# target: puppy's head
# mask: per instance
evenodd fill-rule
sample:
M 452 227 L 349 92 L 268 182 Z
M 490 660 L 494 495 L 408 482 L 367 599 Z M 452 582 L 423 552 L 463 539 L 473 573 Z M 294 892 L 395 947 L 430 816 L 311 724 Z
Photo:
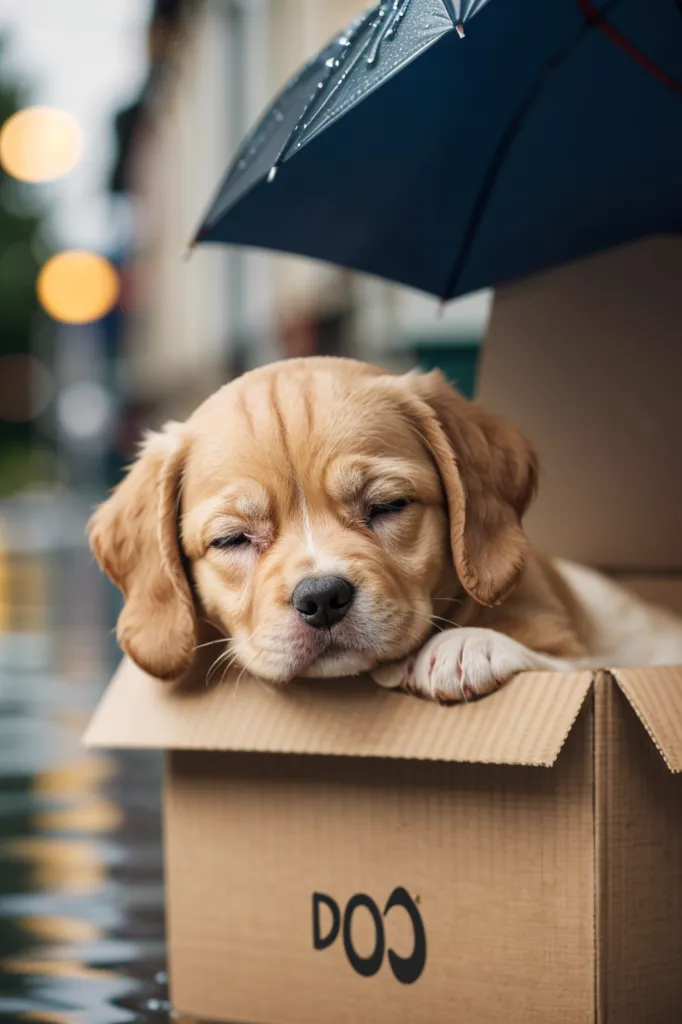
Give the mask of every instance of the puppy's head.
M 117 630 L 121 646 L 142 668 L 161 678 L 179 678 L 190 665 L 197 642 L 197 620 L 203 616 L 229 637 L 236 660 L 253 674 L 278 683 L 299 676 L 351 675 L 403 657 L 418 647 L 433 630 L 434 615 L 446 615 L 440 600 L 467 596 L 483 606 L 499 603 L 514 585 L 522 569 L 526 544 L 520 521 L 535 488 L 535 458 L 528 444 L 509 426 L 463 399 L 437 374 L 397 377 L 349 360 L 313 359 L 276 364 L 248 374 L 218 391 L 184 423 L 150 438 L 128 476 L 91 520 L 90 537 L 95 556 L 126 597 Z

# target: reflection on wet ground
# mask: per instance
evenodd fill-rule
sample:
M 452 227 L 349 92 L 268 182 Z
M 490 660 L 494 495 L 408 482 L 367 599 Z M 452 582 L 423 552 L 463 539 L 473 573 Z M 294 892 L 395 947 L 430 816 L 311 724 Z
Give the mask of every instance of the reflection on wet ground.
M 49 550 L 34 546 L 11 553 L 0 543 L 0 1021 L 20 1020 L 98 1024 L 169 1019 L 165 967 L 160 802 L 161 759 L 156 755 L 136 751 L 120 756 L 85 751 L 80 742 L 81 733 L 116 661 L 117 651 L 110 632 L 115 598 L 80 544 Z

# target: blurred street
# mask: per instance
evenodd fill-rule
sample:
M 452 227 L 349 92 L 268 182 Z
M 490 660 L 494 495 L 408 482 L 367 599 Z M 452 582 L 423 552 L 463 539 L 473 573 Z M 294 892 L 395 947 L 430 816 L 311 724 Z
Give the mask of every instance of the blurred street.
M 114 1022 L 167 1019 L 160 833 L 160 757 L 136 752 L 121 758 L 86 752 L 79 738 L 118 657 L 108 624 L 114 620 L 113 591 L 99 575 L 84 544 L 82 529 L 86 508 L 70 497 L 48 502 L 16 499 L 2 506 L 0 514 L 4 537 L 0 558 L 0 1020 L 36 1020 L 60 1022 Z

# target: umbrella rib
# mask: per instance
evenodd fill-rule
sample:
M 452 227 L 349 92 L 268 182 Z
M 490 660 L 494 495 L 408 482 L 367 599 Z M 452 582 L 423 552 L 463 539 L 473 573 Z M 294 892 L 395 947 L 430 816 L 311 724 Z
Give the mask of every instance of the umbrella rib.
M 388 16 L 380 15 L 383 6 L 381 2 L 367 11 L 357 26 L 357 39 L 363 30 L 370 28 L 368 36 L 352 56 L 348 66 L 338 80 L 332 83 L 332 87 L 316 109 L 309 125 L 321 117 L 346 80 L 364 57 L 368 66 L 375 64 L 384 40 L 394 38 L 408 11 L 411 0 L 389 0 Z M 324 121 L 306 141 L 310 141 L 325 128 L 328 122 Z M 372 18 L 379 19 L 372 22 Z
M 283 144 L 274 161 L 268 177 L 268 182 L 273 180 L 280 165 L 285 161 L 302 130 L 306 130 L 318 117 L 347 78 L 372 41 L 371 34 L 368 39 L 360 46 L 358 52 L 352 55 L 348 68 L 344 66 L 345 54 L 341 55 L 341 70 L 337 82 L 332 82 L 333 74 L 333 68 L 328 69 L 326 77 L 310 97 L 290 134 Z M 351 45 L 371 23 L 371 19 L 376 16 L 376 9 L 371 7 L 358 21 L 354 28 L 348 34 L 347 45 Z M 324 88 L 331 82 L 331 89 L 323 99 L 319 102 L 319 88 L 321 84 Z M 309 114 L 310 120 L 305 122 Z
M 579 7 L 585 18 L 592 24 L 616 46 L 665 86 L 678 94 L 682 95 L 682 82 L 673 77 L 636 47 L 635 44 L 606 19 L 601 11 L 596 8 L 591 0 L 576 0 Z
M 548 77 L 555 72 L 583 41 L 589 31 L 596 27 L 595 21 L 585 21 L 571 39 L 564 43 L 554 57 L 542 70 L 519 103 L 499 141 L 484 176 L 463 236 L 462 242 L 447 279 L 442 297 L 443 301 L 447 301 L 454 295 L 469 257 L 471 250 L 496 184 L 509 152 L 524 122 L 545 86 Z M 621 0 L 612 0 L 601 9 L 602 17 L 616 6 Z

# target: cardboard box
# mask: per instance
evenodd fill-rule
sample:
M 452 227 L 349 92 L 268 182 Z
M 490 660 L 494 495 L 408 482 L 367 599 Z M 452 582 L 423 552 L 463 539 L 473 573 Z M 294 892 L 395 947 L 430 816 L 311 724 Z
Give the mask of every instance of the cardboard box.
M 85 740 L 92 746 L 155 747 L 168 751 L 165 795 L 166 865 L 171 996 L 177 1010 L 201 1019 L 269 1024 L 470 1024 L 585 1024 L 592 1022 L 671 1024 L 682 1019 L 682 778 L 682 668 L 526 674 L 481 703 L 443 709 L 357 680 L 299 683 L 275 691 L 251 681 L 193 690 L 168 688 L 124 662 L 93 719 Z M 682 569 L 679 508 L 662 507 L 665 481 L 677 488 L 680 462 L 662 467 L 658 461 L 680 453 L 679 419 L 661 360 L 678 361 L 680 297 L 673 289 L 677 320 L 659 318 L 674 300 L 665 286 L 670 263 L 682 269 L 679 243 L 660 242 L 589 261 L 504 290 L 496 299 L 482 376 L 483 393 L 536 438 L 551 481 L 532 528 L 555 551 L 629 571 L 642 591 L 682 608 L 682 587 L 669 571 Z M 656 333 L 651 372 L 617 365 L 622 301 L 631 302 L 634 278 L 668 333 Z M 595 381 L 603 401 L 573 395 L 574 374 Z M 643 458 L 642 476 L 600 452 L 603 437 L 620 457 Z M 600 345 L 617 345 L 604 369 Z M 652 386 L 651 375 L 662 378 L 664 394 Z M 650 491 L 629 490 L 639 479 Z M 618 393 L 609 389 L 610 366 Z

